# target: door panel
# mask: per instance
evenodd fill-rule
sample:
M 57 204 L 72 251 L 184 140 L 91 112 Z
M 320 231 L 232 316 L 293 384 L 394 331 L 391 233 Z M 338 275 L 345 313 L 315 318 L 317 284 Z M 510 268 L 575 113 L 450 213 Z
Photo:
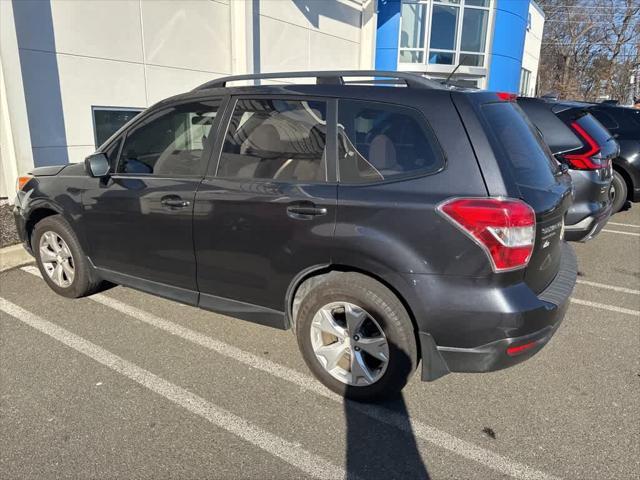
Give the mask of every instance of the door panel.
M 207 179 L 202 184 L 197 194 L 194 215 L 194 231 L 198 273 L 198 285 L 201 293 L 227 298 L 282 311 L 287 288 L 297 274 L 310 266 L 330 264 L 330 251 L 335 225 L 337 190 L 336 184 L 292 184 L 253 180 Z M 316 212 L 291 213 L 292 208 L 316 208 Z
M 192 216 L 196 190 L 200 179 L 163 179 L 148 177 L 124 177 L 114 176 L 103 186 L 84 192 L 85 220 L 89 239 L 91 259 L 97 267 L 182 288 L 196 290 L 192 229 Z M 174 200 L 178 198 L 187 205 L 181 206 L 166 205 L 167 200 Z
M 85 228 L 89 241 L 91 259 L 97 267 L 117 273 L 120 282 L 146 289 L 165 296 L 174 289 L 177 293 L 172 296 L 191 303 L 197 303 L 196 265 L 193 244 L 193 211 L 196 192 L 206 170 L 219 120 L 217 114 L 221 104 L 220 99 L 208 99 L 170 105 L 148 112 L 128 129 L 125 138 L 116 140 L 121 146 L 114 173 L 106 179 L 96 179 L 96 186 L 83 194 Z
M 281 97 L 236 99 L 226 120 L 227 130 L 220 140 L 220 159 L 198 190 L 194 212 L 194 240 L 198 270 L 198 283 L 202 307 L 233 313 L 219 297 L 244 303 L 233 304 L 237 316 L 272 325 L 282 322 L 282 315 L 287 288 L 297 274 L 309 267 L 329 264 L 331 260 L 331 246 L 335 225 L 337 197 L 337 185 L 335 181 L 335 121 L 327 123 L 327 117 L 335 114 L 335 102 L 322 100 L 285 98 Z M 263 310 L 257 313 L 255 306 Z

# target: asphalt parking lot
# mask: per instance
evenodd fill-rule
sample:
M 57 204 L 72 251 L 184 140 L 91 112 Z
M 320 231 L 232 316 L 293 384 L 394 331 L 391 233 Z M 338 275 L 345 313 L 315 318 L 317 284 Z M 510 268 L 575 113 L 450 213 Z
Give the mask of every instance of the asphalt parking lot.
M 365 406 L 340 400 L 313 379 L 303 363 L 292 334 L 210 313 L 121 287 L 82 300 L 69 300 L 56 296 L 28 266 L 0 274 L 0 470 L 2 478 L 254 478 L 467 479 L 508 478 L 533 479 L 637 479 L 640 466 L 640 205 L 615 216 L 597 239 L 576 246 L 581 273 L 567 317 L 551 343 L 534 358 L 511 369 L 483 375 L 449 375 L 433 383 L 421 383 L 417 374 L 404 391 L 404 399 L 377 406 Z

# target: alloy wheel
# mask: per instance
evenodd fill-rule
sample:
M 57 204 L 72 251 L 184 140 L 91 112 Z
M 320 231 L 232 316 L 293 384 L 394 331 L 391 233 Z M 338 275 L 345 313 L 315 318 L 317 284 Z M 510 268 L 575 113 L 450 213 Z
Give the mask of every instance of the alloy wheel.
M 348 302 L 334 302 L 324 306 L 317 311 L 312 321 L 310 333 L 312 347 L 316 357 L 320 363 L 329 374 L 343 383 L 354 386 L 366 386 L 374 384 L 383 376 L 387 368 L 389 360 L 389 345 L 383 330 L 375 319 L 361 307 Z
M 73 257 L 67 243 L 56 233 L 52 231 L 47 231 L 40 237 L 39 248 L 40 258 L 45 271 L 50 279 L 59 287 L 66 288 L 72 284 L 75 276 L 75 265 Z

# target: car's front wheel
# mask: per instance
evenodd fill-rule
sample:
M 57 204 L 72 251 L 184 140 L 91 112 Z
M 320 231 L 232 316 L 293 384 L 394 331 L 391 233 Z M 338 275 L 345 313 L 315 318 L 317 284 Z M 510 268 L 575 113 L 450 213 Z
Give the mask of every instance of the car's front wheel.
M 88 295 L 97 291 L 101 287 L 101 282 L 96 276 L 81 248 L 76 236 L 71 227 L 61 215 L 53 215 L 43 219 L 35 225 L 31 240 L 31 243 L 39 269 L 44 279 L 51 289 L 65 297 L 76 298 Z
M 357 273 L 331 273 L 306 291 L 297 310 L 295 322 L 298 343 L 308 367 L 323 384 L 338 394 L 359 401 L 371 401 L 396 395 L 405 385 L 416 368 L 418 359 L 416 341 L 412 322 L 402 303 L 387 287 L 368 277 Z

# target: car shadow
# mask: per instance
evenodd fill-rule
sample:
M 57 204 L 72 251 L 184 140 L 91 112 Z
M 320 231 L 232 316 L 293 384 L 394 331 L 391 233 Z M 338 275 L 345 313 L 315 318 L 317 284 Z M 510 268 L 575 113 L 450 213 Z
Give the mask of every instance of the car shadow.
M 346 427 L 346 470 L 350 476 L 370 480 L 408 479 L 419 480 L 430 479 L 427 468 L 422 459 L 410 422 L 410 418 L 403 395 L 399 394 L 395 397 L 372 404 L 367 404 L 345 399 L 344 408 Z M 387 423 L 376 419 L 376 417 L 391 420 Z
M 626 200 L 618 212 L 615 212 L 617 213 L 624 212 L 630 210 L 632 207 L 632 202 L 628 200 Z M 611 215 L 615 215 L 615 213 L 614 214 Z

